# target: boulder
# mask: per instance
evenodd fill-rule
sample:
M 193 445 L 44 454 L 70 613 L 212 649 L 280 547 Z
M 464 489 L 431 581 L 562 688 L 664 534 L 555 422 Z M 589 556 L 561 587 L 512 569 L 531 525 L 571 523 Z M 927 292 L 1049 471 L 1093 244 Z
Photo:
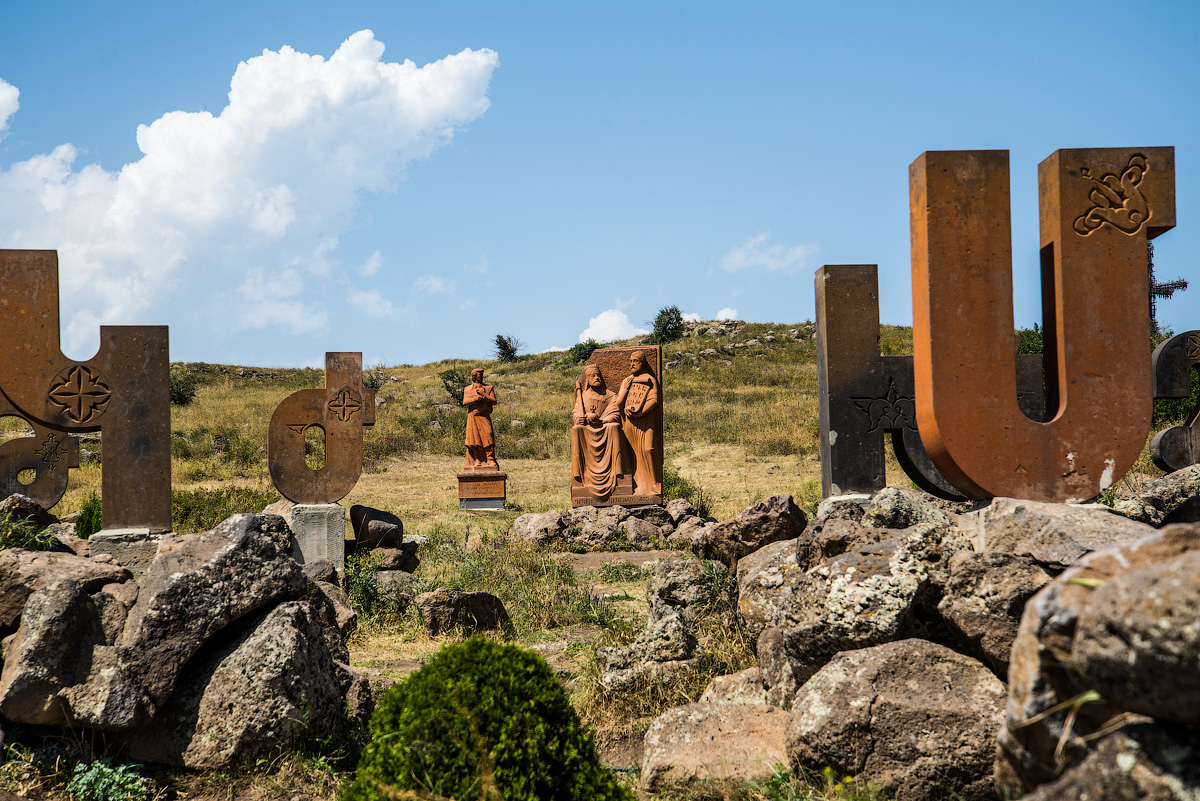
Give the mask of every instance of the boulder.
M 960 649 L 983 661 L 1003 680 L 1007 678 L 1010 653 L 1025 604 L 1052 577 L 1031 558 L 996 552 L 980 553 L 961 551 L 951 556 L 949 578 L 943 587 L 943 596 L 937 609 L 957 637 Z
M 952 513 L 943 508 L 944 502 L 918 490 L 913 490 L 894 487 L 886 487 L 874 494 L 861 520 L 862 525 L 868 528 L 903 529 L 921 523 L 932 523 L 942 525 L 951 525 L 953 520 Z
M 711 604 L 720 593 L 716 583 L 717 570 L 724 571 L 724 565 L 692 559 L 659 561 L 655 563 L 654 572 L 647 585 L 647 596 L 649 608 L 649 622 L 651 626 L 666 615 L 679 613 L 686 624 L 693 624 L 699 612 L 706 604 Z
M 636 550 L 647 550 L 653 548 L 660 539 L 664 537 L 662 529 L 647 521 L 640 518 L 631 516 L 620 524 L 615 533 L 614 542 L 624 540 Z M 667 525 L 670 531 L 674 529 L 672 525 L 669 521 Z
M 121 643 L 121 659 L 131 679 L 137 681 L 154 705 L 164 703 L 173 691 L 179 671 L 210 637 L 241 618 L 284 601 L 302 597 L 310 584 L 298 564 L 290 557 L 289 532 L 280 517 L 242 514 L 232 516 L 200 537 L 165 538 L 158 555 L 141 581 L 137 601 L 129 613 Z
M 872 499 L 871 494 L 859 493 L 851 493 L 847 494 L 835 494 L 825 498 L 819 504 L 815 515 L 816 519 L 827 518 L 834 518 L 861 521 Z
M 630 511 L 623 506 L 615 505 L 607 507 L 584 506 L 573 509 L 569 515 L 564 515 L 564 539 L 573 550 L 598 551 L 617 546 L 626 536 L 617 532 L 620 525 L 630 518 Z
M 640 785 L 642 792 L 653 792 L 664 787 L 708 779 L 769 780 L 773 775 L 773 767 L 785 761 L 785 732 L 788 721 L 787 713 L 767 705 L 749 704 L 742 705 L 694 703 L 669 710 L 652 722 L 645 736 Z
M 566 526 L 563 513 L 559 511 L 547 511 L 549 512 L 523 514 L 514 521 L 507 533 L 508 538 L 513 540 L 530 542 L 540 545 L 548 545 L 562 540 Z
M 733 674 L 714 677 L 703 692 L 699 700 L 700 704 L 720 704 L 763 705 L 768 703 L 766 694 L 761 681 L 758 668 L 752 667 Z
M 365 728 L 368 724 L 375 707 L 374 696 L 367 674 L 341 662 L 334 660 L 335 675 L 340 694 L 345 700 L 347 712 L 358 724 Z
M 379 591 L 379 602 L 393 614 L 400 615 L 406 610 L 418 593 L 420 582 L 410 573 L 398 570 L 378 570 L 375 575 L 376 580 Z
M 34 500 L 25 495 L 19 493 L 15 493 L 0 501 L 0 519 L 8 519 L 12 521 L 24 520 L 30 522 L 38 529 L 44 529 L 59 522 L 59 518 L 48 511 Z
M 398 547 L 403 540 L 403 524 L 399 517 L 390 512 L 360 505 L 352 505 L 349 511 L 350 518 L 356 541 L 356 550 L 373 548 L 381 546 Z
M 693 551 L 702 558 L 716 559 L 731 567 L 741 558 L 770 543 L 797 538 L 803 533 L 807 523 L 806 515 L 795 503 L 791 495 L 777 495 L 753 505 L 734 518 L 721 522 L 699 534 L 693 542 Z
M 349 655 L 345 641 L 355 630 L 358 620 L 358 613 L 351 607 L 349 598 L 341 588 L 326 582 L 310 582 L 310 588 L 304 598 L 316 611 L 326 637 L 327 646 L 332 656 L 339 661 L 349 661 Z
M 699 671 L 703 658 L 695 637 L 677 613 L 662 618 L 642 632 L 632 644 L 625 646 L 600 648 L 597 654 L 601 672 L 600 683 L 606 691 L 618 693 L 642 683 L 653 681 L 665 681 L 680 675 Z
M 413 574 L 421 562 L 417 555 L 418 545 L 414 542 L 405 541 L 399 548 L 381 547 L 375 548 L 370 551 L 370 555 L 378 571 L 400 571 Z
M 797 563 L 795 541 L 780 541 L 766 546 L 740 560 L 737 567 L 738 595 L 737 615 L 740 625 L 750 638 L 757 638 L 764 629 L 784 625 L 793 625 L 799 620 L 788 615 L 793 603 L 792 594 L 805 572 Z
M 938 644 L 911 639 L 838 654 L 803 686 L 795 699 L 787 728 L 787 751 L 792 769 L 819 772 L 830 766 L 838 776 L 862 776 L 898 801 L 957 798 L 967 801 L 991 801 L 996 797 L 991 775 L 996 730 L 1000 726 L 1005 686 L 980 663 Z
M 509 616 L 500 599 L 487 592 L 464 592 L 440 588 L 416 596 L 414 603 L 430 636 L 437 636 L 455 627 L 460 627 L 473 632 L 503 628 L 509 626 Z
M 15 628 L 28 599 L 33 592 L 59 580 L 69 580 L 78 584 L 83 592 L 90 593 L 96 592 L 106 585 L 128 581 L 132 576 L 129 570 L 110 561 L 95 560 L 68 553 L 30 551 L 18 548 L 0 550 L 0 630 L 11 630 Z
M 323 582 L 336 585 L 338 584 L 338 577 L 336 568 L 332 562 L 328 560 L 321 559 L 306 563 L 302 565 L 302 570 L 306 577 L 315 582 Z
M 1030 557 L 1042 565 L 1057 570 L 1070 566 L 1086 553 L 1119 544 L 1135 542 L 1153 531 L 1152 527 L 1117 514 L 1106 506 L 1064 504 L 995 497 L 987 507 L 961 516 L 959 524 L 973 541 L 975 552 L 995 551 Z
M 1200 525 L 1169 525 L 1138 541 L 1090 553 L 1043 588 L 1026 603 L 1011 654 L 1005 722 L 998 739 L 997 783 L 1001 788 L 1030 790 L 1057 777 L 1062 771 L 1082 761 L 1096 747 L 1097 733 L 1110 729 L 1125 711 L 1098 698 L 1081 704 L 1075 699 L 1086 698 L 1092 687 L 1072 665 L 1077 623 L 1096 595 L 1096 589 L 1117 576 L 1200 551 Z
M 1161 526 L 1168 522 L 1187 522 L 1182 520 L 1168 521 L 1168 517 L 1183 507 L 1188 507 L 1183 511 L 1188 512 L 1197 505 L 1196 499 L 1200 497 L 1200 464 L 1194 464 L 1144 485 L 1135 498 L 1117 501 L 1114 507 L 1117 511 L 1136 521 L 1155 526 Z
M 802 570 L 807 570 L 845 552 L 876 543 L 884 539 L 894 536 L 894 532 L 884 528 L 869 528 L 854 519 L 834 517 L 820 517 L 813 520 L 806 529 L 804 535 L 796 540 L 796 561 Z
M 1109 578 L 1094 591 L 1079 618 L 1071 653 L 1073 665 L 1087 684 L 1112 705 L 1123 710 L 1186 724 L 1200 724 L 1200 551 L 1193 551 Z
M 707 532 L 717 524 L 695 516 L 683 517 L 675 528 L 665 539 L 665 544 L 672 549 L 694 552 L 697 540 L 703 537 Z
M 756 641 L 755 650 L 759 673 L 759 679 L 764 689 L 767 703 L 782 709 L 790 709 L 795 695 L 804 681 L 792 663 L 787 651 L 787 631 L 780 627 L 773 627 L 762 630 Z M 804 671 L 806 679 L 808 671 Z
M 658 529 L 665 527 L 673 527 L 675 523 L 675 517 L 662 505 L 644 505 L 643 506 L 627 507 L 630 517 L 644 522 Z
M 154 722 L 129 736 L 126 743 L 130 757 L 139 761 L 181 764 L 193 768 L 223 768 L 269 756 L 303 739 L 344 738 L 347 732 L 337 671 L 328 651 L 316 613 L 306 602 L 286 602 L 253 620 L 238 637 L 189 664 L 176 689 Z
M 670 517 L 673 524 L 677 526 L 685 519 L 698 516 L 697 510 L 691 502 L 682 498 L 676 498 L 666 503 L 664 508 Z

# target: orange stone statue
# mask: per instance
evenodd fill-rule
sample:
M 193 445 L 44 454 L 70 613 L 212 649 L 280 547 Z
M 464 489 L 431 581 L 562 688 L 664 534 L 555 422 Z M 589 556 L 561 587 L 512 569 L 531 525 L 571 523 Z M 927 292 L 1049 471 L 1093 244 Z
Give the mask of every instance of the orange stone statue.
M 480 367 L 471 371 L 472 382 L 464 389 L 463 404 L 468 410 L 465 439 L 466 453 L 464 471 L 498 471 L 499 467 L 495 457 L 495 441 L 490 415 L 497 402 L 494 387 L 483 383 L 484 372 Z
M 607 389 L 599 367 L 588 364 L 576 384 L 572 436 L 572 478 L 595 498 L 607 499 L 616 487 L 618 478 L 628 473 L 626 450 L 622 447 L 621 410 L 616 394 Z
M 653 495 L 661 492 L 661 473 L 662 455 L 660 447 L 656 443 L 662 434 L 655 429 L 659 416 L 654 413 L 658 407 L 660 394 L 658 380 L 649 372 L 646 354 L 638 349 L 630 354 L 630 375 L 623 380 L 616 401 L 622 412 L 622 430 L 632 450 L 634 459 L 634 495 Z

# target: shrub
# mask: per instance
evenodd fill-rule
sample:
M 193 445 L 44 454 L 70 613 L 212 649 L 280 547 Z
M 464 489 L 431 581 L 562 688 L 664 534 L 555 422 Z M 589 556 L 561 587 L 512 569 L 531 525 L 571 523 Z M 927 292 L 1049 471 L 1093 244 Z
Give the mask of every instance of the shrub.
M 84 502 L 75 521 L 75 532 L 77 537 L 87 539 L 102 528 L 102 506 L 100 497 L 92 490 Z
M 126 764 L 114 767 L 109 760 L 103 759 L 86 764 L 82 763 L 76 765 L 66 789 L 77 801 L 148 801 L 153 794 L 147 780 L 142 777 L 135 766 Z
M 273 489 L 238 486 L 228 486 L 218 489 L 172 490 L 172 520 L 175 531 L 179 533 L 188 533 L 209 530 L 233 514 L 248 512 L 256 513 L 266 506 L 279 500 L 281 496 Z
M 663 345 L 680 339 L 684 336 L 685 328 L 681 312 L 677 306 L 672 305 L 660 309 L 652 323 L 653 330 L 645 342 L 651 344 Z
M 169 380 L 170 404 L 176 406 L 187 406 L 194 401 L 197 390 L 197 380 L 195 375 L 188 369 L 171 370 Z
M 438 374 L 446 391 L 456 402 L 461 403 L 465 389 L 471 382 L 470 377 L 459 370 L 455 369 L 448 369 Z
M 573 365 L 587 361 L 595 350 L 599 348 L 600 344 L 594 339 L 590 338 L 583 342 L 578 343 L 567 350 L 564 354 L 560 366 L 566 366 Z
M 510 363 L 516 361 L 520 349 L 524 347 L 523 343 L 512 335 L 497 334 L 495 338 L 494 350 L 494 354 L 499 361 L 503 363 Z
M 382 364 L 376 364 L 376 365 L 362 372 L 362 384 L 364 388 L 377 390 L 381 389 L 386 382 L 388 377 Z
M 465 801 L 469 799 L 502 798 L 514 801 L 549 799 L 633 800 L 600 761 L 590 734 L 579 719 L 555 674 L 539 656 L 510 645 L 500 645 L 478 636 L 442 649 L 430 662 L 386 693 L 370 723 L 371 740 L 360 761 L 355 779 L 343 796 L 344 801 L 377 801 L 404 796 L 404 790 L 432 793 Z
M 23 519 L 12 519 L 7 516 L 0 518 L 0 550 L 11 548 L 22 548 L 28 550 L 46 551 L 51 550 L 60 544 L 57 538 L 50 534 L 44 529 L 39 529 L 33 522 Z
M 692 503 L 699 517 L 704 518 L 710 517 L 712 512 L 712 500 L 700 486 L 682 476 L 671 466 L 665 464 L 663 468 L 663 477 L 662 490 L 664 503 L 679 498 L 685 499 Z

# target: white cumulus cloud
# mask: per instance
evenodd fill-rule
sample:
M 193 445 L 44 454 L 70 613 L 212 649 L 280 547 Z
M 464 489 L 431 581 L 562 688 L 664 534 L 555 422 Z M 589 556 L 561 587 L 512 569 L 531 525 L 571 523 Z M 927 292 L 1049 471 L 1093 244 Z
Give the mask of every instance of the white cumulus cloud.
M 456 286 L 454 281 L 443 277 L 430 274 L 421 276 L 414 281 L 414 285 L 418 290 L 427 294 L 436 295 L 440 294 L 447 295 L 454 293 Z
M 809 257 L 816 252 L 816 248 L 797 245 L 789 247 L 781 244 L 771 244 L 769 233 L 763 232 L 749 238 L 729 251 L 721 257 L 719 264 L 722 269 L 731 272 L 737 272 L 748 269 L 760 268 L 769 272 L 784 271 L 792 271 L 805 265 Z
M 736 308 L 725 307 L 718 311 L 714 319 L 718 321 L 738 320 L 738 313 Z
M 392 303 L 383 297 L 379 290 L 366 290 L 354 289 L 349 292 L 347 299 L 348 303 L 356 310 L 371 319 L 386 319 L 394 316 L 394 308 Z
M 590 319 L 588 328 L 579 335 L 579 341 L 583 342 L 589 339 L 593 339 L 600 343 L 646 335 L 650 331 L 635 326 L 621 308 L 614 308 L 602 312 L 598 315 Z M 627 306 L 628 302 L 623 304 L 618 300 L 618 306 Z
M 9 118 L 19 109 L 19 89 L 0 78 L 0 141 L 6 136 Z
M 689 322 L 700 322 L 702 319 L 700 314 L 696 313 L 683 313 L 681 316 L 684 321 Z
M 77 165 L 79 153 L 71 143 L 0 169 L 0 247 L 58 249 L 68 352 L 95 347 L 98 323 L 171 323 L 172 347 L 191 342 L 199 352 L 210 338 L 250 328 L 277 328 L 291 333 L 321 331 L 329 325 L 324 309 L 331 291 L 352 284 L 356 273 L 370 277 L 382 262 L 376 253 L 361 267 L 343 268 L 337 258 L 338 235 L 348 228 L 362 193 L 394 190 L 409 163 L 423 158 L 487 110 L 489 81 L 499 62 L 495 51 L 467 49 L 424 66 L 383 60 L 384 45 L 366 30 L 351 35 L 330 57 L 301 53 L 286 45 L 239 63 L 231 81 L 227 105 L 220 113 L 172 111 L 135 132 L 141 158 L 112 173 L 95 164 Z M 0 121 L 16 110 L 16 89 L 0 81 Z
M 363 277 L 373 277 L 378 273 L 383 263 L 383 259 L 380 251 L 375 250 L 358 270 Z

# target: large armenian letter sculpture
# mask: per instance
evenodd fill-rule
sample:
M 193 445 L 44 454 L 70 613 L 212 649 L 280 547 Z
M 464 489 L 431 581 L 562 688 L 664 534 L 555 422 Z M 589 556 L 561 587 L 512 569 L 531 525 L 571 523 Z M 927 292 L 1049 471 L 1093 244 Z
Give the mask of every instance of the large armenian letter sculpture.
M 38 493 L 65 488 L 65 467 L 78 457 L 65 433 L 102 431 L 104 460 L 101 481 L 104 529 L 136 528 L 159 532 L 170 530 L 170 438 L 168 330 L 166 326 L 100 326 L 100 351 L 89 361 L 79 362 L 65 358 L 60 348 L 57 252 L 53 251 L 0 250 L 0 305 L 8 347 L 0 363 L 0 388 L 13 409 L 32 424 L 38 444 L 34 454 L 49 471 Z M 11 486 L 7 473 L 31 468 L 23 454 L 29 446 L 19 440 L 7 444 L 0 467 L 6 473 L 5 486 Z
M 1000 495 L 1050 501 L 1084 500 L 1096 496 L 1129 469 L 1145 444 L 1151 420 L 1152 382 L 1144 352 L 1151 332 L 1147 305 L 1146 242 L 1175 225 L 1173 148 L 1060 150 L 1038 165 L 1047 412 L 1045 422 L 1033 421 L 1018 409 L 1013 332 L 1008 151 L 925 152 L 909 167 L 917 420 L 922 441 L 938 469 L 964 494 L 977 499 Z
M 1152 357 L 1155 398 L 1188 398 L 1191 393 L 1191 371 L 1200 369 L 1200 330 L 1193 330 L 1172 337 L 1157 346 Z M 1150 449 L 1151 457 L 1156 466 L 1167 472 L 1173 472 L 1200 462 L 1200 404 L 1190 410 L 1184 424 L 1159 431 L 1151 440 Z
M 283 400 L 273 413 L 268 430 L 268 467 L 273 484 L 283 496 L 295 503 L 308 505 L 337 503 L 352 490 L 361 474 L 363 446 L 363 427 L 375 425 L 375 390 L 362 387 L 361 352 L 327 352 L 325 356 L 325 389 L 299 390 Z M 325 436 L 325 464 L 318 470 L 310 469 L 305 461 L 305 430 L 313 426 L 323 429 Z
M 911 356 L 884 356 L 880 355 L 877 265 L 825 265 L 815 273 L 820 451 L 823 497 L 851 492 L 873 493 L 885 487 L 885 441 L 890 437 L 892 449 L 902 469 L 922 490 L 951 501 L 965 499 L 937 469 L 921 444 L 915 413 L 913 364 Z M 1017 358 L 1018 403 L 1025 414 L 1039 419 L 1043 413 L 1041 356 L 1023 354 Z

